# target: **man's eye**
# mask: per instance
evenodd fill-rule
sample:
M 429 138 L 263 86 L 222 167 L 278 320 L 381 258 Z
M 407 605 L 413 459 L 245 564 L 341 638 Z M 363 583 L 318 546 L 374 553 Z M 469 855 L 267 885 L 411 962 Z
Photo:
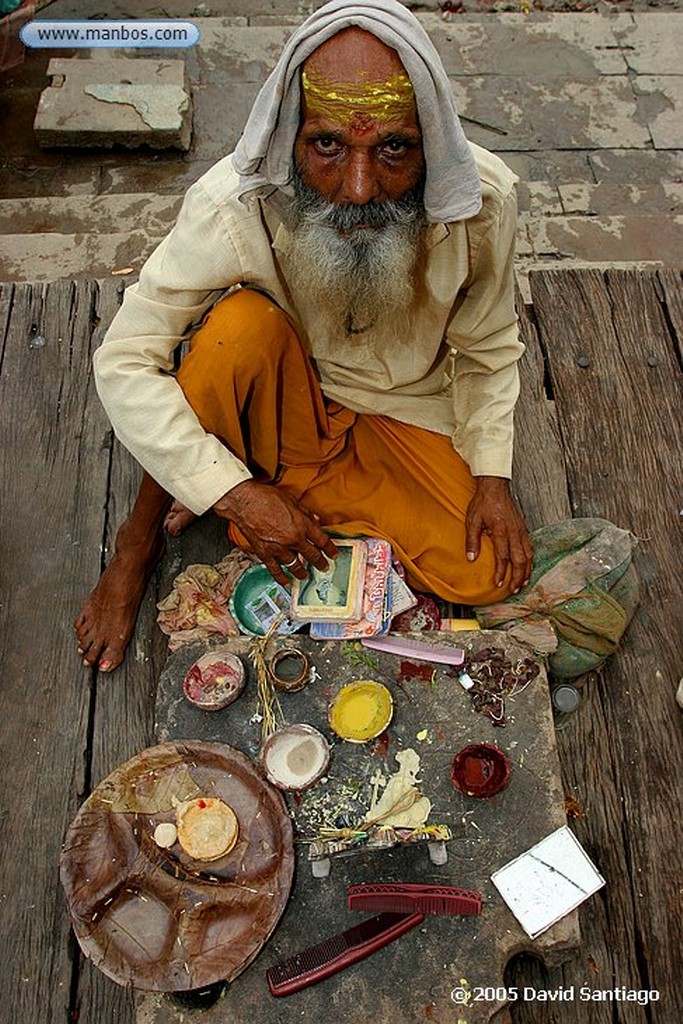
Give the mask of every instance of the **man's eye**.
M 339 149 L 339 141 L 333 136 L 321 136 L 315 139 L 315 147 L 320 154 L 327 155 L 336 153 Z
M 397 156 L 404 155 L 407 151 L 408 147 L 406 142 L 402 139 L 397 138 L 387 140 L 382 147 L 385 152 L 392 156 Z

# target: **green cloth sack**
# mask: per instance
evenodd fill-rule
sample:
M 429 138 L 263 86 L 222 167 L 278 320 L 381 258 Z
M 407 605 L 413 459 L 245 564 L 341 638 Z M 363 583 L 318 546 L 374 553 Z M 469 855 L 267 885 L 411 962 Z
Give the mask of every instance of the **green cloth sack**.
M 615 650 L 638 605 L 638 580 L 631 562 L 633 539 L 630 533 L 605 520 L 588 518 L 566 520 L 541 528 L 532 534 L 534 545 L 534 564 L 529 584 L 518 593 L 497 604 L 474 609 L 482 628 L 504 629 L 514 638 L 526 642 L 549 657 L 549 669 L 556 678 L 574 678 L 598 667 Z

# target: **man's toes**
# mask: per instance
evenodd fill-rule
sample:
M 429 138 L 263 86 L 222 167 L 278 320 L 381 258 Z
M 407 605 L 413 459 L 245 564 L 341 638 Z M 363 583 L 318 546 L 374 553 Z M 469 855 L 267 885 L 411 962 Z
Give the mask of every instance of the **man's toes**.
M 116 648 L 108 644 L 101 653 L 100 657 L 97 663 L 98 670 L 106 673 L 111 672 L 119 666 L 123 660 L 124 655 L 124 651 Z
M 93 667 L 97 662 L 101 651 L 104 645 L 102 641 L 94 642 L 90 644 L 84 649 L 83 656 L 84 664 L 89 667 Z

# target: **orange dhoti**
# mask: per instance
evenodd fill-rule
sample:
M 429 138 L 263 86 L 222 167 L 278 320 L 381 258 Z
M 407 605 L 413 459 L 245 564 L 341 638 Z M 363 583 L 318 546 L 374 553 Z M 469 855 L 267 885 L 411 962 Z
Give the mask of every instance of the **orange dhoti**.
M 409 583 L 419 590 L 430 591 L 447 600 L 470 605 L 491 603 L 507 595 L 507 589 L 495 587 L 493 547 L 488 537 L 483 537 L 478 560 L 468 563 L 465 551 L 465 514 L 475 489 L 475 479 L 446 436 L 384 416 L 357 413 L 325 397 L 290 319 L 272 301 L 256 291 L 243 288 L 217 304 L 198 331 L 178 372 L 178 381 L 205 430 L 219 438 L 250 470 L 257 480 L 275 483 L 320 517 L 321 524 L 345 535 L 369 535 L 386 539 L 406 569 Z

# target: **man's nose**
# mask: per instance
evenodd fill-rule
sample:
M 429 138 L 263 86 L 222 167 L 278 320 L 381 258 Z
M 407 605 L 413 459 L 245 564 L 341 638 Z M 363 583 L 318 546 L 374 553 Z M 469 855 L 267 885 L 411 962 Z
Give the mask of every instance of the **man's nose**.
M 373 163 L 370 155 L 364 152 L 352 152 L 349 157 L 344 172 L 340 201 L 361 205 L 381 198 L 381 189 Z

